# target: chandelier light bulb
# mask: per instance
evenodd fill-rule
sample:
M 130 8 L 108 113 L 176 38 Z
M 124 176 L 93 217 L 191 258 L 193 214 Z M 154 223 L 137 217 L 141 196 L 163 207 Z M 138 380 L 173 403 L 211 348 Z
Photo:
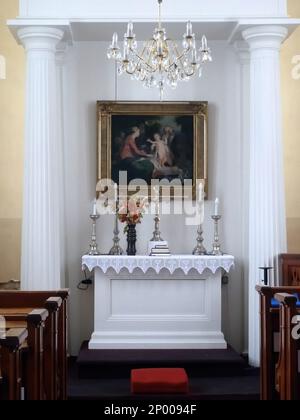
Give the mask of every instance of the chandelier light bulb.
M 172 88 L 175 89 L 180 81 L 187 81 L 199 72 L 199 78 L 202 74 L 202 64 L 212 61 L 211 51 L 208 45 L 206 37 L 203 36 L 199 54 L 197 51 L 197 46 L 195 34 L 193 34 L 193 26 L 191 20 L 186 23 L 186 32 L 183 36 L 182 49 L 171 39 L 167 37 L 166 31 L 162 25 L 162 17 L 161 10 L 162 0 L 158 0 L 159 6 L 159 14 L 158 23 L 151 38 L 144 45 L 141 51 L 137 51 L 137 41 L 135 36 L 133 23 L 130 21 L 127 26 L 127 30 L 124 36 L 123 51 L 123 55 L 118 44 L 118 33 L 113 33 L 112 43 L 109 47 L 107 53 L 107 58 L 116 60 L 118 64 L 117 69 L 118 75 L 129 74 L 133 80 L 141 81 L 146 88 L 157 87 L 160 92 L 160 97 L 162 101 L 165 86 L 166 84 Z
M 192 24 L 190 20 L 187 24 L 187 37 L 192 37 Z
M 127 30 L 127 36 L 128 38 L 132 38 L 133 36 L 133 23 L 131 21 L 128 23 Z
M 114 49 L 118 48 L 118 34 L 116 33 L 113 34 L 112 44 L 112 48 L 116 48 Z
M 198 65 L 197 64 L 197 52 L 195 47 L 192 51 L 192 55 L 191 64 L 194 66 Z
M 124 63 L 128 64 L 129 62 L 129 49 L 127 44 L 125 43 L 124 42 L 124 47 L 123 62 Z
M 159 58 L 162 58 L 163 56 L 163 45 L 161 40 L 158 41 L 157 50 L 157 54 Z

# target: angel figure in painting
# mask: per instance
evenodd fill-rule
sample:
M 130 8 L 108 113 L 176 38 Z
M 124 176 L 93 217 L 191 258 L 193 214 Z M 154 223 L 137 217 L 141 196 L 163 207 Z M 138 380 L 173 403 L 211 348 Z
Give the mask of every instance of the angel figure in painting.
M 166 140 L 162 139 L 159 133 L 155 133 L 153 137 L 155 139 L 153 140 L 148 139 L 148 143 L 152 144 L 151 148 L 155 153 L 155 158 L 159 166 L 162 167 L 169 166 L 170 168 L 173 164 L 172 154 L 166 141 Z

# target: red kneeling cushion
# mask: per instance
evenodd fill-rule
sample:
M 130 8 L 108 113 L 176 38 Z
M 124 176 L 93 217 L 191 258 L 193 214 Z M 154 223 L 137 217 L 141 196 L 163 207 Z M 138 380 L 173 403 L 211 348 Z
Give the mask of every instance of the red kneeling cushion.
M 153 369 L 137 369 L 131 371 L 131 391 L 135 394 L 184 394 L 188 393 L 189 387 L 189 381 L 185 369 L 177 368 L 155 368 Z

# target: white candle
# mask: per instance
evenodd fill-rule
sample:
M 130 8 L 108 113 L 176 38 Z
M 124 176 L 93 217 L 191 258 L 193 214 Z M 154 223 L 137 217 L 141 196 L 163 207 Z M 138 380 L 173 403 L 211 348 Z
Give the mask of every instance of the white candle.
M 204 198 L 204 186 L 202 182 L 199 185 L 199 201 L 200 203 L 203 202 Z
M 197 63 L 197 53 L 196 48 L 193 48 L 192 53 L 192 61 L 191 61 L 193 65 L 196 65 Z
M 219 205 L 220 203 L 219 198 L 216 198 L 215 203 L 215 216 L 219 216 Z
M 154 187 L 153 189 L 154 193 L 154 200 L 156 203 L 159 199 L 159 187 L 155 186 Z
M 159 187 L 155 186 L 154 185 L 153 191 L 154 189 L 154 198 L 155 208 L 156 214 L 159 214 L 160 209 L 159 208 Z
M 190 20 L 187 24 L 187 36 L 192 36 L 192 32 L 193 28 L 192 30 L 192 24 Z
M 163 54 L 163 48 L 162 41 L 160 41 L 158 42 L 157 55 L 161 57 Z
M 127 37 L 133 37 L 133 23 L 131 22 L 129 22 L 127 28 Z
M 114 185 L 114 199 L 117 204 L 118 198 L 118 186 L 116 182 Z
M 204 197 L 205 199 L 204 192 L 204 184 L 201 182 L 199 185 L 199 201 L 200 219 L 200 224 L 202 225 L 204 222 L 204 211 L 205 213 L 204 204 Z
M 97 211 L 97 200 L 95 197 L 93 204 L 92 215 L 94 216 L 98 214 Z
M 128 61 L 129 53 L 129 49 L 128 45 L 124 42 L 124 58 L 123 56 L 124 61 Z
M 118 46 L 118 34 L 116 33 L 113 34 L 112 46 L 113 48 L 117 48 Z

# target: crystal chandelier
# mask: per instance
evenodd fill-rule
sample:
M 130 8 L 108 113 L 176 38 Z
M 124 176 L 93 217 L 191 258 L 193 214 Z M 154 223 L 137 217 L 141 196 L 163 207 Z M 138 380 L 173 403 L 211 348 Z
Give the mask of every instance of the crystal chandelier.
M 195 35 L 190 20 L 187 24 L 186 31 L 184 35 L 182 44 L 183 48 L 180 52 L 178 45 L 171 39 L 167 37 L 166 31 L 162 25 L 162 16 L 161 12 L 162 0 L 158 0 L 159 6 L 159 15 L 158 24 L 151 39 L 145 43 L 141 51 L 138 52 L 136 36 L 134 33 L 133 22 L 128 22 L 127 31 L 124 36 L 124 41 L 122 51 L 119 46 L 117 33 L 113 34 L 112 44 L 108 47 L 107 58 L 116 60 L 117 64 L 117 70 L 119 75 L 128 74 L 135 80 L 143 82 L 144 87 L 150 88 L 157 87 L 160 92 L 160 99 L 162 100 L 166 84 L 175 90 L 179 81 L 188 81 L 192 77 L 198 73 L 200 78 L 202 75 L 202 69 L 204 64 L 212 61 L 211 51 L 208 46 L 206 37 L 202 36 L 202 44 L 199 50 L 197 48 Z

